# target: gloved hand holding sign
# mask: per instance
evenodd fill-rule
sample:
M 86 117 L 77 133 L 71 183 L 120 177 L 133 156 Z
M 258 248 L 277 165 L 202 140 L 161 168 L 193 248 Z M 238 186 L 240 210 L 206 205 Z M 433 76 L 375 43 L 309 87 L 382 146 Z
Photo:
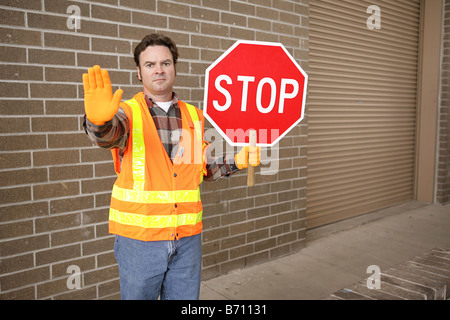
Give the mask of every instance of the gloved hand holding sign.
M 238 154 L 235 155 L 235 158 L 236 166 L 241 170 L 245 168 L 248 168 L 249 164 L 254 167 L 256 167 L 260 165 L 260 147 L 255 147 L 245 146 L 240 150 Z
M 248 168 L 247 177 L 247 186 L 254 186 L 255 182 L 255 172 L 254 167 L 259 166 L 260 164 L 260 147 L 256 147 L 257 134 L 255 130 L 250 130 L 250 138 L 249 136 L 250 141 L 249 146 L 243 147 L 239 153 L 235 157 L 236 164 L 239 169 Z M 250 162 L 250 166 L 248 165 Z

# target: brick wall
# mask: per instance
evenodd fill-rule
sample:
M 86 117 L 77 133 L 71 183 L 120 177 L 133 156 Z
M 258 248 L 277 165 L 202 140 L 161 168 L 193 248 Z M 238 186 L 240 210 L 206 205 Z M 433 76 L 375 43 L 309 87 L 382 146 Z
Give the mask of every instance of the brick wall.
M 136 77 L 132 51 L 143 36 L 154 31 L 165 33 L 177 42 L 180 52 L 176 91 L 183 100 L 201 106 L 205 69 L 237 39 L 246 39 L 282 42 L 306 71 L 308 59 L 308 0 L 257 0 L 235 1 L 223 0 L 147 1 L 131 0 L 64 1 L 58 0 L 0 0 L 0 47 L 0 255 L 0 299 L 102 299 L 119 297 L 118 269 L 113 252 L 113 236 L 108 234 L 107 224 L 110 193 L 115 177 L 109 152 L 92 146 L 82 130 L 83 102 L 82 75 L 88 67 L 97 64 L 109 69 L 113 84 L 124 89 L 125 100 L 142 88 Z M 239 174 L 228 180 L 202 185 L 202 198 L 204 202 L 204 278 L 210 278 L 236 269 L 263 262 L 298 250 L 304 246 L 306 124 L 306 120 L 279 143 L 279 171 L 272 175 L 257 175 L 256 187 L 246 188 L 246 174 Z M 78 273 L 69 266 L 74 266 L 81 272 L 79 289 L 69 289 L 68 283 L 76 286 Z M 77 8 L 81 13 L 80 28 L 76 25 Z
M 444 205 L 450 203 L 450 79 L 450 0 L 446 0 L 444 6 L 443 47 L 442 52 L 441 89 L 441 96 L 439 120 L 439 142 L 438 146 L 439 150 L 437 185 L 437 194 L 436 201 Z

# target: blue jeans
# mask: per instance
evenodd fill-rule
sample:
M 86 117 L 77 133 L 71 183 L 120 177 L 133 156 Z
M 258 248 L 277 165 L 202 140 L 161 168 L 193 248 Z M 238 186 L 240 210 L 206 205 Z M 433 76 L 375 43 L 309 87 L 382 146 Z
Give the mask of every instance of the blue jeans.
M 172 241 L 151 241 L 147 242 L 128 238 L 116 235 L 114 250 L 119 265 L 120 287 L 122 299 L 127 300 L 156 300 L 160 296 L 161 300 L 195 300 L 199 299 L 202 253 L 201 234 L 187 237 Z

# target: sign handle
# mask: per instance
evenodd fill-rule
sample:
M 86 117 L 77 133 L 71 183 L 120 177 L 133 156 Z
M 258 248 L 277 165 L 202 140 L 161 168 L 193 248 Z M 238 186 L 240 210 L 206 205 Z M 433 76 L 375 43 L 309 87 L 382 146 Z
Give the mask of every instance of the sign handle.
M 250 163 L 250 161 L 248 161 L 247 178 L 247 186 L 251 186 L 250 187 L 254 186 L 255 182 L 255 167 L 253 167 Z M 251 129 L 249 133 L 249 143 L 250 147 L 256 147 L 257 137 L 257 131 L 252 129 Z

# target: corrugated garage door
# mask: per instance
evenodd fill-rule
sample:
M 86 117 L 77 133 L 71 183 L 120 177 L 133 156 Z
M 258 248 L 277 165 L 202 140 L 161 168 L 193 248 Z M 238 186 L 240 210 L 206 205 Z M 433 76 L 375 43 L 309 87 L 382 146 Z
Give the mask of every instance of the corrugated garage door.
M 307 104 L 308 124 L 307 229 L 312 228 L 407 201 L 413 198 L 415 139 L 416 104 L 420 1 L 408 0 L 398 1 L 359 1 L 311 0 L 310 5 L 310 59 L 308 100 Z M 367 26 L 367 19 L 372 15 L 367 13 L 369 5 L 378 5 L 381 10 L 381 29 L 370 30 Z

